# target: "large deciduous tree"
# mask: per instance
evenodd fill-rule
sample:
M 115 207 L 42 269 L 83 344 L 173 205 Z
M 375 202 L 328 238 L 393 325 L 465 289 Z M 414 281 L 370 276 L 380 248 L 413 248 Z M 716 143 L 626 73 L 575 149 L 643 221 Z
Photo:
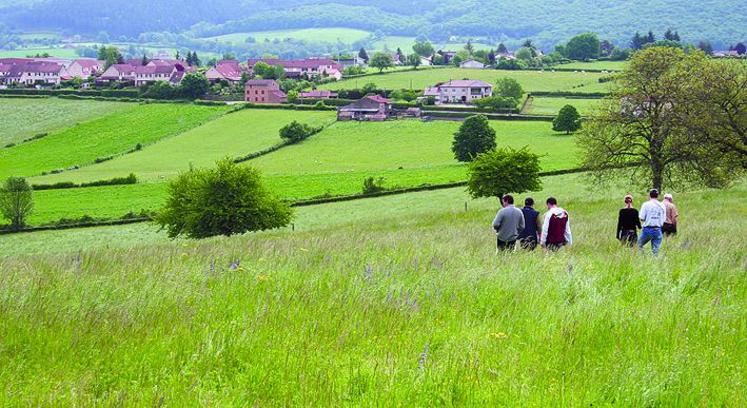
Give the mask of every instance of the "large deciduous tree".
M 565 132 L 569 134 L 578 130 L 581 128 L 580 116 L 576 108 L 571 105 L 565 105 L 560 110 L 558 114 L 554 119 L 552 123 L 552 129 L 557 132 Z
M 600 41 L 595 33 L 583 33 L 572 38 L 567 44 L 565 48 L 566 56 L 571 59 L 578 60 L 586 60 L 599 58 L 600 52 Z
M 390 68 L 394 66 L 392 56 L 386 53 L 380 52 L 376 52 L 371 58 L 369 62 L 369 66 L 378 69 L 380 73 L 384 70 Z
M 715 125 L 698 119 L 707 116 L 706 107 L 712 107 L 714 100 L 694 102 L 695 84 L 701 81 L 700 77 L 714 68 L 702 52 L 692 52 L 687 55 L 679 48 L 665 47 L 650 47 L 636 53 L 627 68 L 617 78 L 616 87 L 592 118 L 584 123 L 584 128 L 577 140 L 583 152 L 583 164 L 592 171 L 598 181 L 603 181 L 615 174 L 626 173 L 636 185 L 661 189 L 665 185 L 689 184 L 693 183 L 722 188 L 741 173 L 734 166 L 734 154 L 720 154 L 717 145 L 708 141 L 704 133 Z
M 426 41 L 417 41 L 412 47 L 414 52 L 421 56 L 425 57 L 429 57 L 433 55 L 435 51 L 434 47 L 430 42 Z
M 494 130 L 489 124 L 487 117 L 483 115 L 476 115 L 467 118 L 462 124 L 459 129 L 455 134 L 452 146 L 452 150 L 455 154 L 455 158 L 459 161 L 464 162 L 472 161 L 479 154 L 492 150 L 496 148 L 496 135 Z

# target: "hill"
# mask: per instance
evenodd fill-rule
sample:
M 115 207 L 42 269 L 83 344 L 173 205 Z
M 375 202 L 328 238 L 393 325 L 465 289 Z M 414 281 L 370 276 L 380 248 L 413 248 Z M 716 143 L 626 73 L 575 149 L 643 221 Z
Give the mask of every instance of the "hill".
M 334 0 L 297 0 L 275 3 L 258 0 L 246 0 L 238 3 L 225 0 L 211 2 L 163 0 L 156 1 L 136 0 L 124 3 L 103 3 L 92 0 L 40 0 L 24 5 L 0 6 L 0 21 L 25 30 L 57 29 L 70 33 L 98 34 L 102 30 L 113 36 L 135 37 L 142 32 L 180 32 L 188 30 L 195 36 L 213 36 L 233 33 L 301 28 L 340 27 L 358 29 L 390 35 L 426 36 L 437 42 L 446 41 L 450 36 L 484 38 L 495 45 L 499 40 L 514 43 L 526 38 L 532 38 L 546 50 L 580 32 L 593 31 L 617 43 L 627 43 L 634 32 L 652 30 L 660 34 L 668 28 L 677 29 L 685 41 L 710 40 L 720 46 L 744 39 L 747 14 L 738 12 L 743 4 L 740 0 L 708 0 L 696 3 L 684 3 L 679 0 L 635 0 L 622 3 L 615 0 L 579 0 L 550 3 L 538 0 L 509 1 L 505 0 L 412 1 Z
M 570 212 L 576 244 L 554 255 L 540 252 L 495 254 L 489 223 L 496 209 L 494 200 L 469 201 L 469 211 L 463 210 L 464 192 L 459 189 L 326 205 L 302 210 L 296 221 L 300 228 L 195 242 L 170 242 L 147 226 L 34 233 L 0 238 L 0 294 L 0 335 L 2 339 L 0 380 L 7 405 L 149 405 L 154 401 L 174 406 L 197 405 L 431 406 L 438 405 L 606 406 L 655 406 L 746 405 L 745 394 L 737 391 L 745 384 L 747 283 L 744 272 L 746 241 L 721 238 L 746 229 L 744 183 L 730 191 L 677 194 L 683 226 L 680 236 L 666 241 L 661 259 L 620 247 L 613 237 L 614 217 L 624 190 L 585 190 L 576 176 L 545 179 L 545 191 L 532 194 L 539 199 L 553 193 Z M 741 216 L 713 218 L 711 210 L 716 204 L 722 212 Z

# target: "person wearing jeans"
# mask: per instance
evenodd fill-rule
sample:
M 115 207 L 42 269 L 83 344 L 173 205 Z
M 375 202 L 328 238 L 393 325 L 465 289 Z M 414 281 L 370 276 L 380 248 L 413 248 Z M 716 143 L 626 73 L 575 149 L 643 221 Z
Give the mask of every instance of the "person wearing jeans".
M 659 193 L 657 189 L 652 189 L 649 194 L 650 200 L 644 203 L 641 208 L 639 215 L 643 227 L 638 242 L 638 247 L 642 249 L 647 243 L 651 242 L 652 251 L 654 255 L 658 255 L 663 237 L 661 229 L 666 217 L 666 211 L 663 205 L 658 200 Z

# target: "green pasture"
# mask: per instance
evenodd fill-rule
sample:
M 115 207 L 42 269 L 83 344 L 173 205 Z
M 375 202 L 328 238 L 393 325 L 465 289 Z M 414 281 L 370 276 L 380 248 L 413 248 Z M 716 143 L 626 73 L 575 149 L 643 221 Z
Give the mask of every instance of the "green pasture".
M 70 127 L 91 119 L 121 111 L 133 105 L 128 103 L 50 98 L 35 98 L 31 99 L 13 98 L 0 98 L 0 109 L 3 113 L 2 129 L 0 129 L 0 147 L 10 143 L 16 143 L 41 133 L 51 132 Z
M 74 48 L 54 47 L 44 47 L 34 48 L 28 47 L 30 48 L 21 48 L 14 50 L 0 50 L 0 58 L 24 58 L 28 56 L 33 56 L 39 54 L 44 54 L 46 53 L 53 57 L 66 58 L 79 58 Z
M 555 254 L 541 251 L 496 254 L 490 222 L 497 208 L 494 200 L 471 201 L 465 213 L 463 193 L 458 189 L 315 207 L 298 211 L 298 231 L 283 230 L 193 242 L 167 242 L 148 225 L 0 237 L 4 250 L 7 239 L 36 254 L 0 256 L 0 332 L 4 404 L 11 406 L 204 405 L 313 406 L 611 406 L 744 406 L 747 352 L 747 284 L 744 273 L 745 240 L 722 238 L 747 229 L 744 182 L 730 191 L 704 191 L 676 195 L 682 216 L 679 236 L 665 240 L 661 258 L 620 246 L 613 237 L 622 191 L 581 192 L 577 178 L 549 179 L 537 199 L 553 194 L 569 212 L 575 244 Z M 731 217 L 712 217 L 714 205 Z
M 387 50 L 393 52 L 399 48 L 408 55 L 414 52 L 412 48 L 415 43 L 415 37 L 401 36 L 386 36 L 373 42 L 373 50 Z M 464 49 L 466 42 L 461 42 L 459 43 L 434 43 L 433 46 L 437 50 L 459 51 Z M 485 50 L 498 48 L 497 45 L 493 45 L 472 41 L 472 44 L 476 50 L 485 49 Z
M 235 33 L 204 38 L 207 40 L 214 40 L 220 42 L 239 44 L 246 44 L 247 37 L 253 37 L 257 42 L 272 41 L 276 40 L 281 41 L 285 39 L 302 40 L 311 43 L 335 43 L 339 42 L 348 43 L 353 43 L 369 37 L 371 33 L 363 30 L 346 28 L 310 28 L 306 29 L 298 29 Z
M 492 83 L 496 82 L 499 78 L 508 77 L 516 79 L 527 92 L 542 91 L 602 92 L 606 92 L 610 83 L 599 83 L 598 79 L 606 74 L 596 73 L 536 71 L 516 71 L 487 69 L 483 70 L 452 68 L 439 68 L 400 72 L 392 72 L 385 75 L 377 75 L 365 77 L 348 79 L 324 84 L 319 88 L 336 90 L 341 89 L 361 88 L 368 83 L 373 83 L 382 89 L 398 89 L 403 88 L 421 90 L 428 86 L 432 86 L 439 82 L 444 82 L 454 79 L 477 79 Z
M 572 69 L 585 70 L 590 69 L 599 70 L 620 71 L 624 69 L 627 65 L 628 61 L 598 61 L 586 62 L 574 61 L 569 63 L 556 65 L 555 67 Z
M 235 158 L 267 148 L 283 141 L 279 136 L 279 129 L 294 120 L 314 126 L 323 126 L 335 120 L 335 112 L 248 109 L 226 115 L 180 134 L 145 147 L 140 151 L 118 157 L 112 160 L 65 173 L 34 178 L 32 182 L 39 184 L 67 181 L 81 182 L 113 178 L 135 173 L 141 181 L 156 182 L 175 177 L 179 173 L 193 167 L 210 167 L 218 160 L 225 157 Z
M 119 154 L 135 148 L 137 144 L 147 145 L 167 137 L 176 135 L 213 119 L 227 111 L 228 107 L 213 107 L 188 104 L 158 103 L 154 104 L 134 104 L 118 112 L 84 122 L 70 128 L 55 132 L 40 140 L 7 149 L 0 149 L 0 162 L 4 163 L 0 171 L 0 178 L 11 176 L 32 176 L 56 169 L 63 169 L 76 165 L 82 166 L 92 164 L 96 158 Z
M 549 115 L 556 115 L 564 105 L 571 105 L 575 107 L 581 115 L 587 115 L 591 113 L 595 107 L 599 106 L 600 102 L 600 99 L 581 98 L 566 98 L 544 97 L 531 97 L 522 112 L 524 114 Z
M 423 122 L 411 120 L 374 123 L 338 122 L 300 144 L 285 147 L 277 151 L 245 163 L 262 171 L 269 185 L 279 196 L 291 200 L 301 200 L 327 195 L 344 195 L 360 193 L 364 179 L 370 177 L 383 178 L 385 187 L 408 187 L 466 180 L 466 166 L 457 162 L 449 148 L 460 122 L 443 121 Z M 51 176 L 30 178 L 31 183 L 48 183 L 64 181 L 89 181 L 125 176 L 132 172 L 139 176 L 145 184 L 36 192 L 36 212 L 31 219 L 32 224 L 54 221 L 62 217 L 78 217 L 85 215 L 100 217 L 118 217 L 130 211 L 155 210 L 164 203 L 166 195 L 164 183 L 180 171 L 188 170 L 191 162 L 194 167 L 211 166 L 217 158 L 237 156 L 235 149 L 246 147 L 244 155 L 276 142 L 277 129 L 286 122 L 261 125 L 251 119 L 287 118 L 288 111 L 261 111 L 250 110 L 231 114 L 183 134 L 146 147 L 142 151 L 126 155 L 110 161 Z M 549 122 L 519 121 L 490 121 L 496 131 L 498 146 L 525 147 L 540 155 L 543 171 L 568 169 L 578 166 L 574 137 L 554 133 Z M 329 113 L 292 112 L 300 120 L 318 124 L 327 121 Z M 256 133 L 257 137 L 250 142 L 239 139 L 244 129 L 263 128 L 269 131 Z

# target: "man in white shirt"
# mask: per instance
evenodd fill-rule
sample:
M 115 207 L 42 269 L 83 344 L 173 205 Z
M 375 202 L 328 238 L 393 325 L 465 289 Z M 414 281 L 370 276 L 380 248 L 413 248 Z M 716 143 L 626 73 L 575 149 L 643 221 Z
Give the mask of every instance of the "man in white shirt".
M 653 188 L 649 194 L 650 200 L 644 203 L 641 208 L 639 215 L 642 225 L 642 232 L 637 244 L 641 249 L 649 242 L 651 242 L 652 251 L 654 255 L 658 255 L 663 238 L 661 229 L 666 217 L 666 210 L 663 204 L 658 201 L 659 191 Z

